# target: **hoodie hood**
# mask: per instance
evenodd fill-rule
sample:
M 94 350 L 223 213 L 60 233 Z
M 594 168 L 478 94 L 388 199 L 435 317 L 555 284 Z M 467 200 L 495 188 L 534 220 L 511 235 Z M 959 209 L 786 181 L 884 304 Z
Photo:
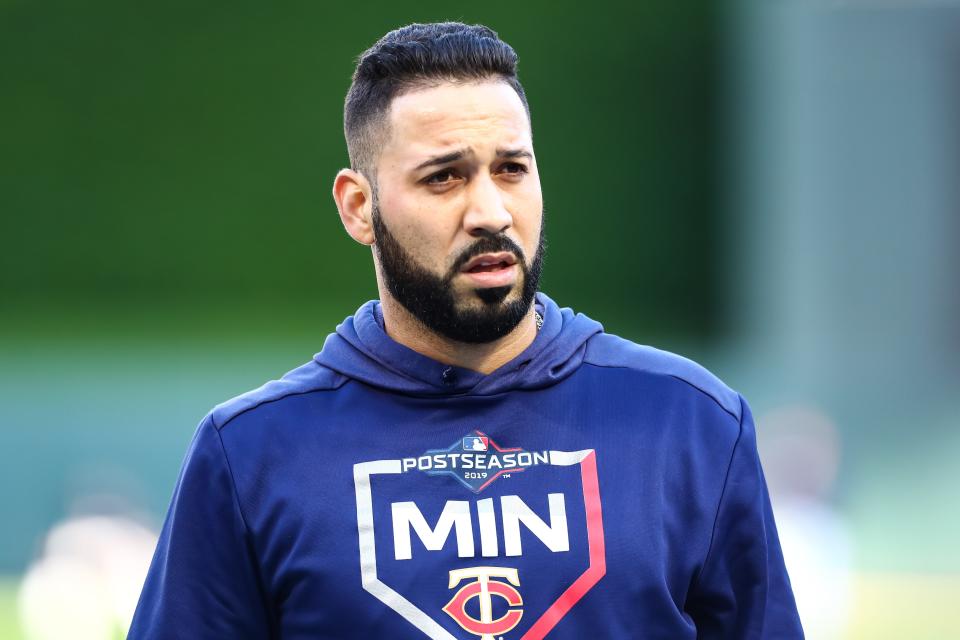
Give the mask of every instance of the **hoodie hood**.
M 489 374 L 441 363 L 416 352 L 390 338 L 386 333 L 379 300 L 367 302 L 336 328 L 336 332 L 328 336 L 321 352 L 313 357 L 316 362 L 342 375 L 376 387 L 409 395 L 432 396 L 459 395 L 490 395 L 511 390 L 532 390 L 552 385 L 572 374 L 582 362 L 588 339 L 604 330 L 599 323 L 568 308 L 560 308 L 546 295 L 537 292 L 534 304 L 544 321 L 534 341 L 517 357 Z

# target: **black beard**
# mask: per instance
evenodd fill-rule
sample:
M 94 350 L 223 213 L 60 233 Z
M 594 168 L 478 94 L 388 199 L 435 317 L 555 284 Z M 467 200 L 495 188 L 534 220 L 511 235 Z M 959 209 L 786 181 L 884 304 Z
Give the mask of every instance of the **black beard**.
M 374 248 L 379 260 L 382 276 L 391 295 L 427 328 L 454 341 L 473 344 L 488 343 L 503 337 L 512 331 L 528 313 L 539 285 L 545 243 L 542 225 L 536 254 L 528 266 L 522 249 L 504 234 L 486 234 L 462 251 L 446 275 L 442 278 L 421 266 L 399 243 L 383 223 L 378 207 L 374 205 L 372 219 L 375 239 Z M 504 301 L 516 285 L 473 289 L 474 293 L 483 304 L 480 308 L 459 309 L 453 293 L 452 281 L 468 261 L 482 253 L 512 252 L 517 258 L 522 277 L 518 297 L 509 303 Z

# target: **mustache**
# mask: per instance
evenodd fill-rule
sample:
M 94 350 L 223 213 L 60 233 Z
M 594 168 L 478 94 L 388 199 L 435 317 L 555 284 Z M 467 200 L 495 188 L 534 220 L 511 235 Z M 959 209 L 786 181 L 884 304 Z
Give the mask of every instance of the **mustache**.
M 455 260 L 447 276 L 448 281 L 452 280 L 460 271 L 464 265 L 476 256 L 486 253 L 511 252 L 515 255 L 522 270 L 526 270 L 526 260 L 523 250 L 510 238 L 502 234 L 484 236 L 463 250 Z

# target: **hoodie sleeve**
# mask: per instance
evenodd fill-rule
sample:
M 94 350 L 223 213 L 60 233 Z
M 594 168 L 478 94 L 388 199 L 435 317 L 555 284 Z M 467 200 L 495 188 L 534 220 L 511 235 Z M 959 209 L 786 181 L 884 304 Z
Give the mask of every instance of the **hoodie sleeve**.
M 200 424 L 186 456 L 130 630 L 128 640 L 264 638 L 271 637 L 269 619 L 247 530 L 237 499 L 236 491 L 219 433 L 209 414 Z
M 729 639 L 746 640 L 775 638 L 779 640 L 803 639 L 803 633 L 789 579 L 786 571 L 765 481 L 758 456 L 753 420 L 748 406 L 741 396 L 740 433 L 733 451 L 715 522 L 712 542 L 699 576 L 694 582 L 686 608 L 696 624 L 699 639 Z

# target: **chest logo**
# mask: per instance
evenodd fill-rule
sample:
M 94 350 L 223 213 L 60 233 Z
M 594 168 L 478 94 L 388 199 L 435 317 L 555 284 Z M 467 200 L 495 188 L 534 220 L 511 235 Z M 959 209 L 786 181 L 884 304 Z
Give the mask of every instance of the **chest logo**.
M 449 615 L 463 628 L 470 633 L 479 636 L 481 640 L 495 640 L 497 636 L 507 633 L 517 625 L 523 614 L 523 610 L 518 608 L 523 604 L 522 596 L 515 587 L 521 586 L 517 569 L 494 567 L 476 567 L 449 571 L 449 588 L 453 589 L 466 580 L 471 580 L 459 590 L 442 609 Z M 503 599 L 510 608 L 498 618 L 493 619 L 493 596 Z M 478 599 L 480 618 L 475 618 L 467 613 L 467 603 L 474 598 Z M 506 581 L 491 579 L 500 578 Z
M 483 432 L 475 430 L 472 434 L 462 437 L 446 448 L 428 450 L 418 457 L 402 458 L 402 472 L 419 471 L 431 476 L 444 475 L 454 478 L 474 493 L 480 493 L 499 478 L 523 471 L 534 466 L 550 464 L 549 451 L 528 451 L 518 447 L 504 448 Z
M 545 640 L 607 572 L 604 530 L 596 452 L 592 449 L 529 451 L 504 449 L 484 433 L 458 437 L 454 445 L 436 454 L 444 463 L 433 457 L 378 459 L 353 464 L 361 587 L 420 631 L 428 640 Z M 516 482 L 518 493 L 485 497 L 464 495 L 453 487 L 441 487 L 429 498 L 422 489 L 434 485 L 416 476 L 429 474 L 428 465 L 451 465 L 438 472 L 475 473 L 481 465 L 513 473 L 523 468 L 527 459 L 545 472 L 543 487 L 531 482 Z M 477 493 L 484 489 L 462 477 L 459 481 Z M 524 573 L 524 589 L 520 582 L 520 573 Z

